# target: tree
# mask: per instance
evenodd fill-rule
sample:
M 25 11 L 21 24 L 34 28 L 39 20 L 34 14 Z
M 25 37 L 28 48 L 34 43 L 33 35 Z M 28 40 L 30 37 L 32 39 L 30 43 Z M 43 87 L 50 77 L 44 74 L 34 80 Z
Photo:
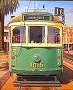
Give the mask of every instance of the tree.
M 4 45 L 3 47 L 4 41 L 4 16 L 10 13 L 10 14 L 14 14 L 13 13 L 16 9 L 16 7 L 17 9 L 19 5 L 18 0 L 0 0 L 0 48 L 4 49 Z

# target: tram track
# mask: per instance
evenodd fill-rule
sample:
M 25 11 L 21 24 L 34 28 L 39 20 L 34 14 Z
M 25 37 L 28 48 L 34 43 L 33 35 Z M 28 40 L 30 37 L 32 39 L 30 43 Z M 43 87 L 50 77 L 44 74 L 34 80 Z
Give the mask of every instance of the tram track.
M 25 89 L 23 87 L 21 88 L 17 88 L 16 90 L 60 90 L 62 89 L 51 87 L 25 87 Z
M 72 66 L 73 64 L 73 55 L 68 53 L 64 53 L 63 58 L 65 59 L 63 60 L 71 64 Z
M 73 55 L 72 55 L 65 53 L 64 52 L 63 61 L 63 65 L 64 65 L 72 70 L 73 70 Z
M 1 89 L 10 77 L 10 73 L 8 69 L 7 72 L 6 70 L 4 74 L 1 78 L 0 76 L 0 89 Z
M 13 83 L 16 80 L 16 75 L 13 74 L 12 76 L 9 78 L 8 81 L 6 82 L 6 84 L 4 84 L 3 88 L 1 88 L 1 90 L 11 90 L 12 89 L 12 90 L 62 90 L 62 89 L 65 89 L 66 90 L 65 87 L 63 88 L 63 84 L 61 84 L 62 85 L 62 87 L 55 87 L 53 86 L 53 87 L 50 87 L 50 86 L 41 86 L 39 83 L 40 87 L 39 86 L 36 86 L 34 87 L 32 86 L 32 87 L 26 86 L 26 87 L 15 87 L 13 86 Z M 63 80 L 67 82 L 67 79 L 70 79 L 68 81 L 71 80 L 71 78 L 72 76 L 70 77 L 71 74 L 70 74 L 73 71 L 69 72 L 70 69 L 64 66 L 64 75 L 65 77 L 63 77 Z M 73 90 L 73 89 L 69 89 L 69 90 Z M 69 75 L 66 75 L 66 74 L 69 74 Z M 73 86 L 70 84 L 70 86 Z M 66 65 L 67 66 L 67 65 Z M 66 75 L 66 76 L 65 76 Z M 69 77 L 70 77 L 70 78 Z M 67 84 L 67 83 L 66 83 Z M 62 88 L 62 89 L 61 89 Z

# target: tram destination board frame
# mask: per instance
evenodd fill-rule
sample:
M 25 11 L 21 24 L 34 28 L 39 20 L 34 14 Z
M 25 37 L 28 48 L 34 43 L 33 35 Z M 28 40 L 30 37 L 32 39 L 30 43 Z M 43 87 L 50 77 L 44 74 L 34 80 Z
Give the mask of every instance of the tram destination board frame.
M 52 14 L 44 15 L 28 15 L 22 14 L 22 21 L 31 20 L 45 20 L 52 21 L 53 19 L 53 15 Z

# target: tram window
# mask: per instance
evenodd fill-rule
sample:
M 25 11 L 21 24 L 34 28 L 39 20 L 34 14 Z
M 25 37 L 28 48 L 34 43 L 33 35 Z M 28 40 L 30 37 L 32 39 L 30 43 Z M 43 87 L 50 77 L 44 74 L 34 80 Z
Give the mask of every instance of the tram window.
M 25 27 L 17 27 L 13 29 L 13 30 L 12 43 L 25 43 L 26 39 L 25 32 Z
M 50 27 L 52 28 L 48 27 L 48 43 L 60 43 L 60 30 L 59 29 L 55 27 Z
M 44 27 L 40 26 L 30 26 L 29 29 L 29 43 L 44 43 L 45 41 L 45 27 L 43 26 Z

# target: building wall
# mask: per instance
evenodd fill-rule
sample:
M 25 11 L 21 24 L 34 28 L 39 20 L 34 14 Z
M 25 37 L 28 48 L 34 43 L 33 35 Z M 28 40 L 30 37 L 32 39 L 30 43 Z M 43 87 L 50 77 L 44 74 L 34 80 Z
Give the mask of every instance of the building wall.
M 73 42 L 73 27 L 65 27 L 63 31 L 63 44 L 72 44 Z

